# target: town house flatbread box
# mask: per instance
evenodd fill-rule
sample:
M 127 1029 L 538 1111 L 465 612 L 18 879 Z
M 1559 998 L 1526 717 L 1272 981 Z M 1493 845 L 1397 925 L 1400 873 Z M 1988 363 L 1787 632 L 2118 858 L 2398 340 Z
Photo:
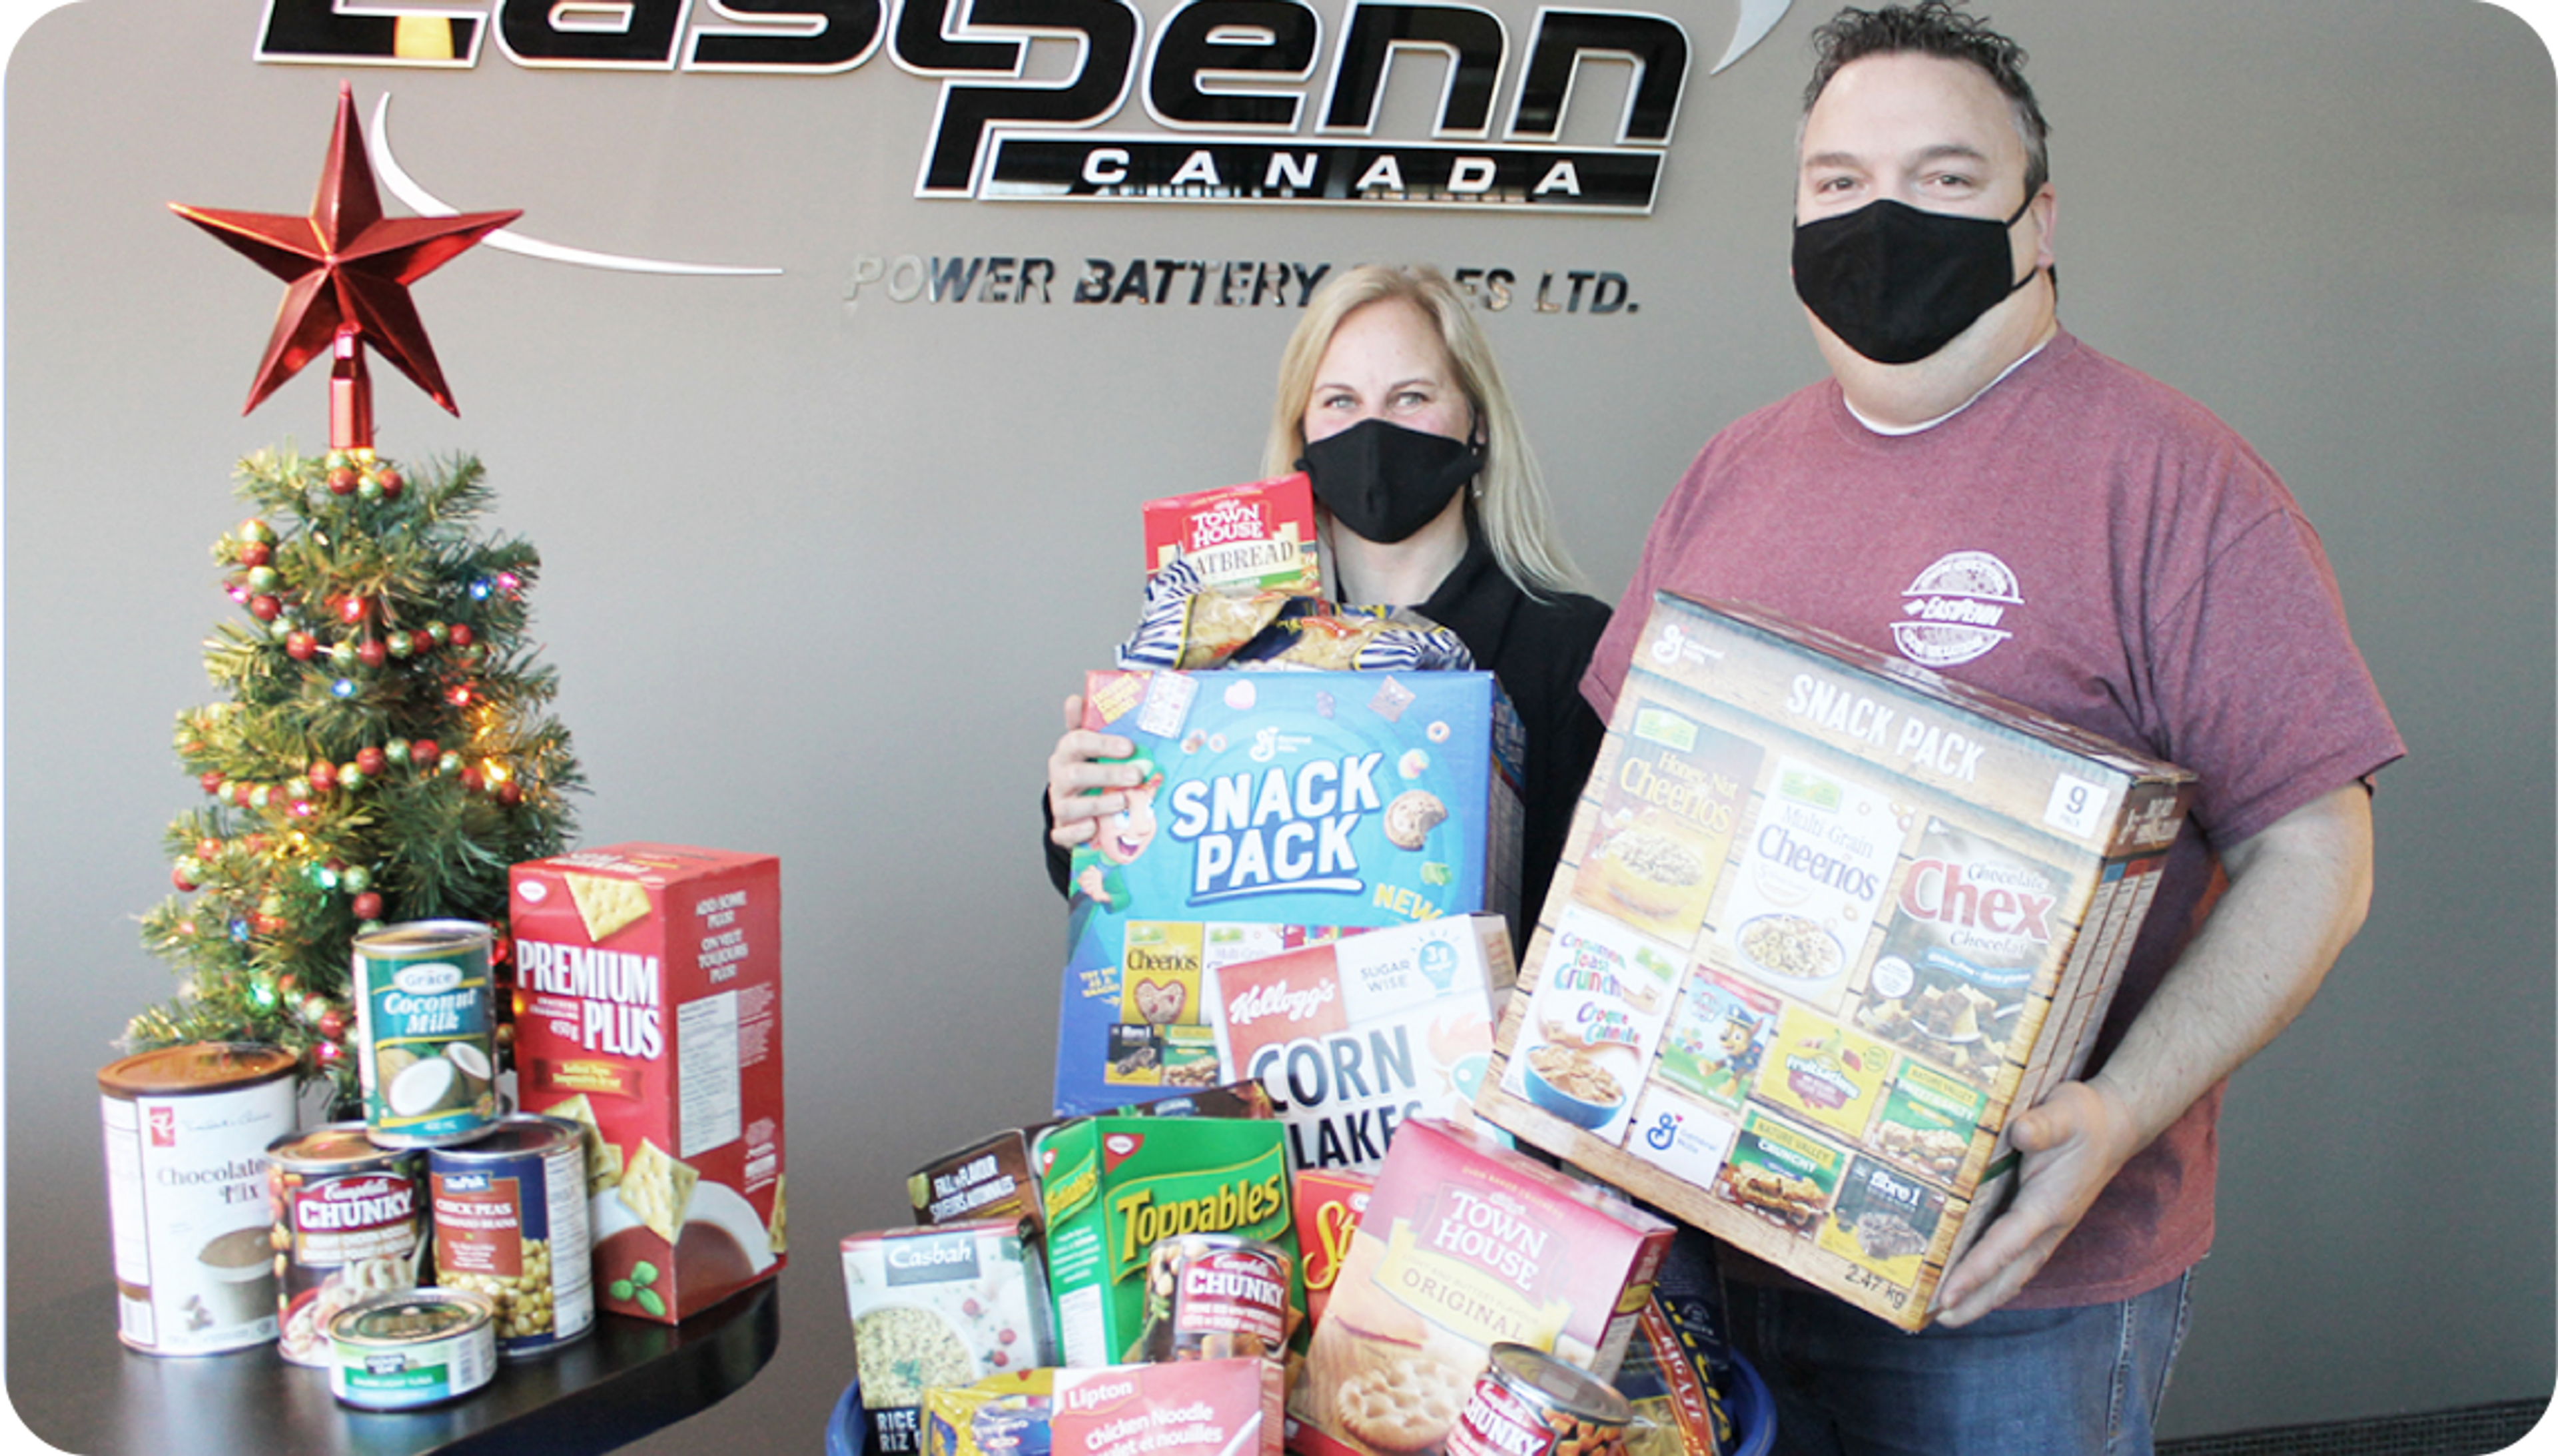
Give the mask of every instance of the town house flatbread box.
M 1501 1026 L 1478 1112 L 1531 1143 L 1905 1329 L 1923 1327 L 1937 1280 L 2013 1190 L 2016 1163 L 2007 1123 L 2083 1067 L 2195 790 L 2193 775 L 1909 663 L 1757 610 L 1657 594 Z

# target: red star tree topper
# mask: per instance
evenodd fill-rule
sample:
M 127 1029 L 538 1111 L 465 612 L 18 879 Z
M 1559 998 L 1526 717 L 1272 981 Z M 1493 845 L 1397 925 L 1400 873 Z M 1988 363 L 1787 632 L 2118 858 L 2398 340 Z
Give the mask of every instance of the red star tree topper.
M 369 343 L 448 412 L 458 414 L 407 287 L 520 215 L 520 210 L 468 214 L 449 218 L 389 218 L 383 216 L 349 84 L 342 82 L 334 132 L 310 215 L 298 217 L 169 205 L 173 210 L 288 283 L 246 406 L 248 413 L 324 350 L 333 354 L 331 444 L 340 450 L 371 447 L 370 384 L 361 352 Z

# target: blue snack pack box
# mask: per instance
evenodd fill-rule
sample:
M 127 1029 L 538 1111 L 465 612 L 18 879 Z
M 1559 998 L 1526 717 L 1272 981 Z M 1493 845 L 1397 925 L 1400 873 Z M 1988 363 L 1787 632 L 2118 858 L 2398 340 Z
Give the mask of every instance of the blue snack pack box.
M 1224 1082 L 1204 1001 L 1207 968 L 1264 957 L 1358 931 L 1478 912 L 1515 913 L 1523 731 L 1491 672 L 1186 671 L 1128 669 L 1087 673 L 1083 727 L 1130 738 L 1147 776 L 1123 811 L 1105 818 L 1071 860 L 1067 951 L 1061 1001 L 1055 1107 L 1062 1116 L 1083 1114 Z

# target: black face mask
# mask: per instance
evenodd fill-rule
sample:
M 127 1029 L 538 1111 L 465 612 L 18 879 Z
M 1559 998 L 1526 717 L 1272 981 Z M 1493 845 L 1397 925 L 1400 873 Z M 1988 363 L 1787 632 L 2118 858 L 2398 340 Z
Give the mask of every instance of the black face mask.
M 1922 211 L 1886 198 L 1852 212 L 1795 226 L 1792 248 L 1793 280 L 1798 297 L 1832 333 L 1859 355 L 1886 365 L 1908 364 L 1932 356 L 2035 275 L 2013 280 L 2009 231 L 2031 206 L 2032 199 L 2005 222 Z
M 1313 496 L 1343 526 L 1365 540 L 1381 544 L 1403 541 L 1438 516 L 1480 470 L 1481 455 L 1465 441 L 1414 430 L 1379 419 L 1365 419 L 1322 440 L 1308 443 L 1298 466 L 1309 474 Z

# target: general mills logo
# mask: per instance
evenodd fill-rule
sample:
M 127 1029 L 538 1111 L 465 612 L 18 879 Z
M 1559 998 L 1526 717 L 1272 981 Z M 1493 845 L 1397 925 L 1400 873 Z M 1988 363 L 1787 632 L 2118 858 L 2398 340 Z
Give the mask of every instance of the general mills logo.
M 269 0 L 255 51 L 260 62 L 467 69 L 478 66 L 493 32 L 504 57 L 523 69 L 833 75 L 858 71 L 885 50 L 897 69 L 940 85 L 916 184 L 917 197 L 1168 203 L 1496 204 L 1532 211 L 1649 212 L 1692 66 L 1690 36 L 1675 18 L 1631 10 L 1539 8 L 1521 48 L 1501 16 L 1472 5 L 1292 0 L 1187 0 L 1150 24 L 1130 0 L 467 0 L 437 6 Z M 1399 69 L 1413 84 L 1441 83 L 1428 138 L 1377 138 L 1382 99 Z M 1622 74 L 1622 108 L 1605 143 L 1561 144 L 1574 99 L 1620 93 L 1590 74 Z M 1755 47 L 1784 14 L 1790 0 L 1744 0 L 1718 72 Z M 1077 58 L 1065 78 L 1033 77 L 1033 46 L 1063 42 Z M 1134 94 L 1150 127 L 1101 131 L 1126 117 Z

